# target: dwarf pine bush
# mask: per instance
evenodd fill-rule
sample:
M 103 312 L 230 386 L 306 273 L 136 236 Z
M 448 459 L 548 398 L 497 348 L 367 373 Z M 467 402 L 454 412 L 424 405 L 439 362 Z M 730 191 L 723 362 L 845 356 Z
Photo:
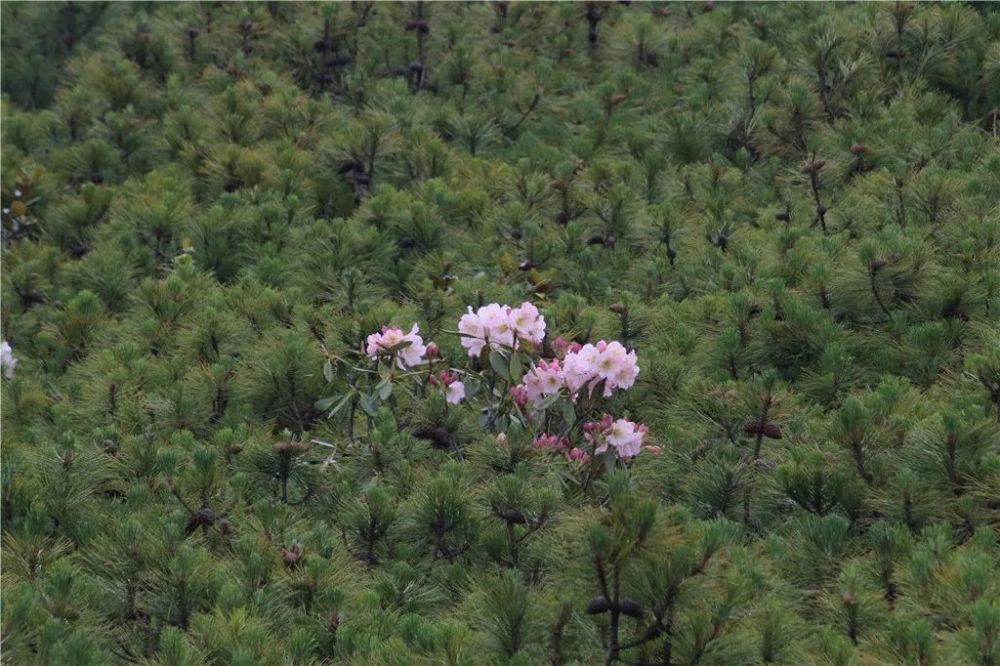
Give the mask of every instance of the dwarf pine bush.
M 2 395 L 2 646 L 10 664 L 659 664 L 890 664 L 997 666 L 1000 651 L 1000 13 L 989 3 L 382 3 L 3 3 L 2 11 Z

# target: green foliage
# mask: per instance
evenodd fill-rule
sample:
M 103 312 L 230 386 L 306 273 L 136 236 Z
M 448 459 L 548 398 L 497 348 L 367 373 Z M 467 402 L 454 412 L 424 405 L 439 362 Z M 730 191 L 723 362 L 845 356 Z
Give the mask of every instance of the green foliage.
M 1000 657 L 1000 172 L 1000 14 L 991 4 L 517 3 L 7 3 L 3 3 L 2 328 L 18 365 L 2 382 L 3 648 L 10 663 L 41 664 L 939 664 L 997 664 Z M 648 425 L 650 448 L 628 463 L 575 467 L 531 444 L 537 428 L 560 433 L 598 415 L 591 400 L 550 402 L 536 424 L 514 408 L 508 390 L 530 366 L 531 353 L 502 351 L 469 360 L 454 330 L 465 309 L 493 302 L 538 304 L 548 324 L 541 356 L 552 358 L 556 336 L 579 342 L 616 339 L 637 352 L 641 373 L 634 388 L 611 399 L 616 415 Z M 414 322 L 441 350 L 432 370 L 461 369 L 469 401 L 447 403 L 423 367 L 405 371 L 359 353 L 369 332 Z

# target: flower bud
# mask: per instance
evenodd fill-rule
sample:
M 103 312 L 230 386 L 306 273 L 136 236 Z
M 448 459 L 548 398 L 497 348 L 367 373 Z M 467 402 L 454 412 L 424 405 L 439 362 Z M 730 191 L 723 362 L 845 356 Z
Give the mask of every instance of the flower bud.
M 288 568 L 295 568 L 301 563 L 303 552 L 303 548 L 300 544 L 296 544 L 289 548 L 282 548 L 282 554 L 284 565 Z

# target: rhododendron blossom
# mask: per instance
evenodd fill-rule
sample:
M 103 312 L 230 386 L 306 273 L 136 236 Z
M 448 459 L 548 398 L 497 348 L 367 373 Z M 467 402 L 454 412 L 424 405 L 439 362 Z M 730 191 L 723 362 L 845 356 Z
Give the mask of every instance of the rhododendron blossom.
M 558 437 L 554 435 L 542 433 L 532 443 L 533 448 L 540 449 L 546 448 L 557 449 L 570 449 L 570 441 L 568 437 Z
M 513 347 L 515 339 L 515 330 L 512 325 L 509 306 L 493 303 L 480 308 L 477 313 L 491 349 L 497 350 L 503 347 Z
M 563 375 L 558 359 L 547 362 L 543 360 L 534 368 L 525 375 L 523 382 L 523 387 L 528 400 L 537 404 L 546 396 L 558 393 L 564 384 Z
M 562 360 L 541 361 L 524 376 L 522 386 L 527 397 L 536 406 L 547 396 L 559 392 L 564 386 L 573 400 L 584 387 L 590 393 L 603 382 L 603 397 L 609 397 L 615 389 L 626 389 L 634 385 L 639 369 L 635 351 L 628 352 L 618 341 L 609 342 L 601 341 L 595 344 L 578 345 L 574 348 L 563 341 L 563 348 L 567 350 Z
M 581 349 L 582 345 L 576 342 L 568 342 L 563 336 L 559 336 L 553 341 L 552 346 L 556 353 L 557 358 L 564 358 L 567 353 L 573 352 L 573 353 L 577 352 Z
M 5 378 L 9 379 L 13 377 L 14 370 L 17 364 L 17 360 L 13 355 L 11 346 L 5 339 L 0 345 L 0 368 L 2 368 L 2 373 Z
M 404 334 L 400 328 L 383 326 L 380 332 L 373 333 L 367 337 L 365 351 L 373 360 L 377 360 L 379 356 L 390 354 L 389 350 L 404 342 L 409 342 L 409 345 L 391 352 L 395 357 L 397 364 L 401 369 L 412 368 L 424 362 L 427 349 L 419 333 L 419 327 L 415 322 L 409 333 Z
M 529 399 L 527 388 L 523 385 L 517 385 L 510 388 L 510 395 L 515 404 L 522 407 L 526 405 Z
M 461 345 L 467 349 L 470 356 L 475 357 L 479 356 L 486 344 L 485 337 L 485 330 L 478 314 L 473 312 L 470 305 L 467 313 L 461 317 L 458 325 L 458 329 L 461 335 Z
M 479 356 L 487 345 L 492 349 L 517 348 L 519 341 L 539 345 L 545 337 L 545 320 L 533 304 L 526 302 L 516 308 L 496 303 L 483 306 L 474 312 L 470 306 L 467 313 L 461 317 L 458 326 L 462 345 L 473 358 Z
M 584 424 L 584 436 L 587 441 L 594 446 L 594 454 L 600 454 L 612 448 L 620 459 L 629 459 L 639 454 L 648 431 L 647 426 L 623 419 L 612 420 L 611 416 L 607 414 L 599 421 Z
M 565 455 L 567 460 L 572 461 L 578 461 L 584 463 L 588 463 L 591 459 L 591 455 L 582 449 L 580 448 L 576 447 L 567 451 Z
M 600 383 L 604 382 L 603 396 L 608 398 L 615 389 L 627 389 L 633 385 L 639 372 L 636 353 L 627 351 L 621 343 L 614 341 L 609 343 L 602 340 L 595 344 L 585 344 L 577 351 L 568 351 L 563 361 L 566 386 L 573 395 L 586 386 L 590 392 Z
M 537 345 L 541 343 L 544 338 L 545 330 L 545 320 L 536 307 L 528 301 L 518 307 L 510 310 L 509 315 L 510 322 L 519 338 Z
M 445 397 L 447 402 L 453 404 L 457 404 L 464 400 L 466 396 L 464 383 L 460 381 L 455 381 L 445 386 Z
M 451 404 L 457 404 L 464 400 L 466 396 L 464 383 L 458 380 L 458 374 L 445 370 L 435 375 L 430 376 L 429 380 L 432 385 L 440 386 L 443 390 L 446 401 Z

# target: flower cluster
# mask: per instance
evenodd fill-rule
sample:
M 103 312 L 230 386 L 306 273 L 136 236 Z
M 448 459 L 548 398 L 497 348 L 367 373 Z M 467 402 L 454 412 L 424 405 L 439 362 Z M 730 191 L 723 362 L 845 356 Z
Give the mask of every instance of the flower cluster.
M 633 385 L 639 372 L 636 353 L 628 350 L 618 341 L 607 342 L 602 340 L 595 344 L 577 345 L 564 345 L 565 353 L 562 360 L 541 361 L 526 374 L 520 389 L 515 390 L 515 400 L 520 396 L 536 405 L 546 396 L 559 392 L 564 386 L 573 399 L 585 387 L 589 396 L 598 385 L 603 385 L 602 395 L 607 398 L 617 389 L 627 389 Z
M 517 348 L 519 342 L 530 343 L 534 345 L 540 344 L 544 338 L 546 325 L 544 318 L 533 304 L 526 302 L 516 308 L 496 303 L 483 306 L 474 312 L 470 306 L 467 313 L 461 317 L 458 327 L 462 346 L 468 350 L 469 357 L 478 357 L 488 344 L 493 351 L 505 348 Z
M 409 333 L 404 334 L 400 328 L 383 326 L 380 332 L 373 333 L 367 337 L 365 351 L 373 360 L 377 360 L 380 356 L 393 356 L 400 369 L 412 368 L 424 362 L 427 349 L 419 333 L 419 327 L 415 322 Z
M 638 455 L 642 448 L 648 430 L 646 426 L 624 419 L 612 420 L 611 415 L 605 414 L 600 421 L 592 421 L 584 424 L 583 428 L 585 440 L 594 446 L 594 453 L 599 454 L 613 448 L 619 458 L 628 459 Z
M 570 446 L 570 441 L 568 437 L 558 437 L 554 435 L 543 433 L 536 438 L 532 443 L 532 447 L 536 449 L 550 448 L 557 449 L 568 449 Z
M 538 449 L 544 449 L 563 453 L 565 457 L 568 461 L 578 461 L 584 463 L 591 461 L 591 455 L 578 447 L 573 447 L 571 441 L 568 437 L 558 437 L 554 435 L 542 433 L 532 443 L 533 448 Z
M 558 358 L 550 361 L 540 360 L 536 366 L 524 376 L 522 385 L 523 391 L 522 395 L 525 399 L 537 405 L 546 396 L 558 393 L 565 384 L 563 369 Z
M 513 401 L 518 407 L 524 407 L 529 402 L 529 396 L 527 387 L 521 384 L 510 387 L 510 394 Z
M 567 341 L 563 336 L 557 336 L 552 344 L 558 358 L 564 358 L 567 353 L 574 353 L 579 351 L 582 347 L 581 343 Z
M 13 355 L 11 345 L 4 339 L 0 344 L 0 368 L 4 377 L 8 379 L 13 377 L 14 370 L 17 364 L 17 360 Z
M 446 401 L 451 404 L 457 404 L 464 400 L 466 396 L 464 383 L 458 379 L 458 374 L 448 370 L 444 370 L 435 375 L 431 375 L 429 379 L 430 384 L 440 387 L 444 394 Z

